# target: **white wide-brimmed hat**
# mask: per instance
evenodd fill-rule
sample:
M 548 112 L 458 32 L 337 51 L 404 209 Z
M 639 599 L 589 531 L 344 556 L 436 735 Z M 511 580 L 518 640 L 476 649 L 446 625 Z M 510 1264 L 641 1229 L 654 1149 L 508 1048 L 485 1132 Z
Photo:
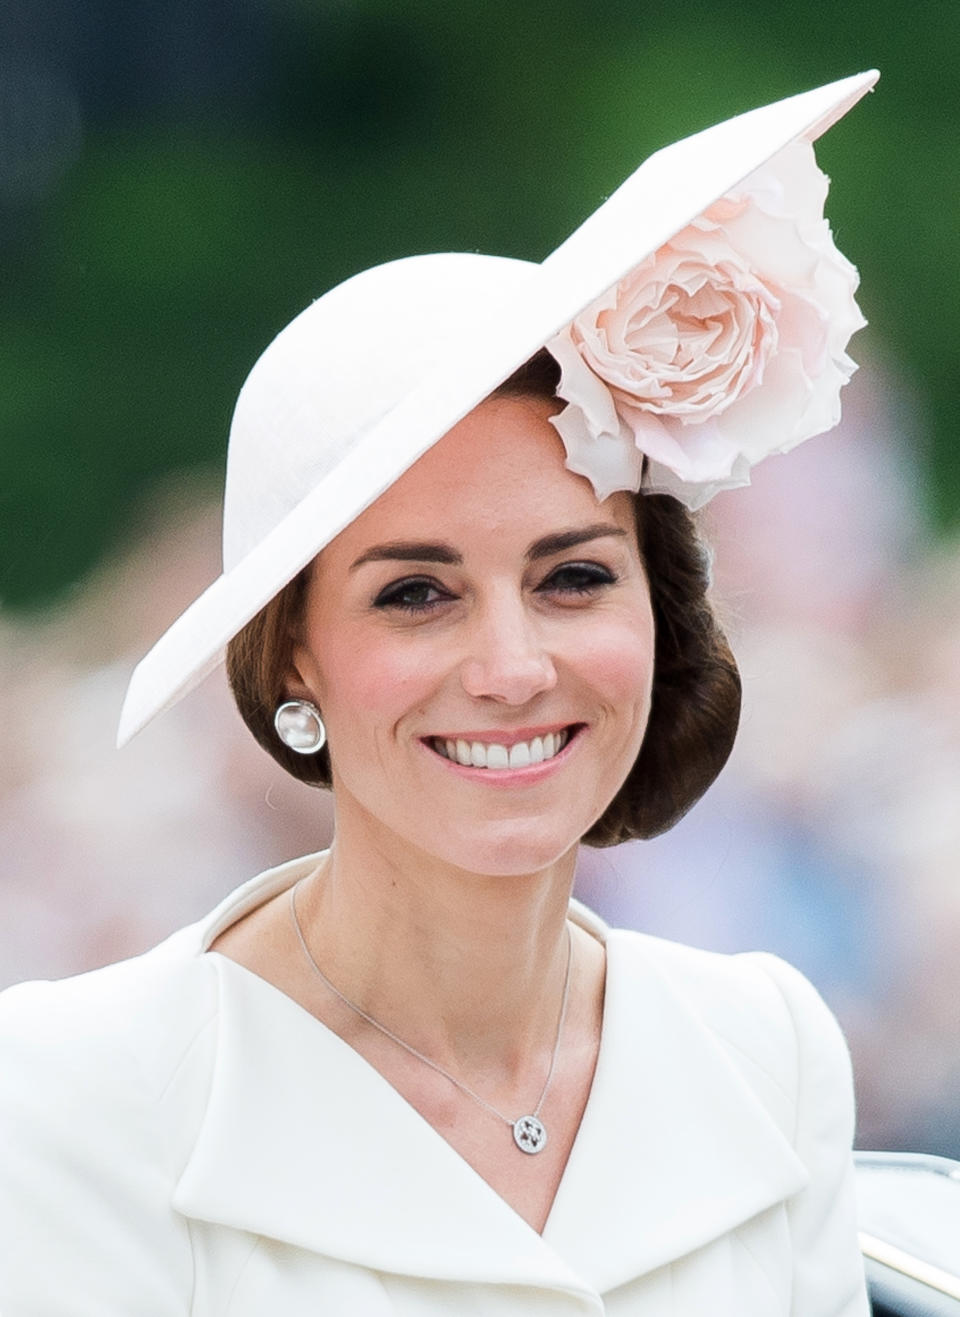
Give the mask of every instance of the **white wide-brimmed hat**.
M 784 299 L 770 279 L 753 289 L 748 263 L 718 247 L 718 231 L 732 215 L 751 243 L 777 246 L 776 233 L 757 237 L 751 213 L 737 221 L 736 187 L 794 144 L 812 142 L 851 108 L 878 78 L 873 70 L 741 115 L 655 152 L 542 264 L 475 254 L 436 254 L 402 259 L 364 271 L 331 290 L 296 317 L 266 348 L 241 390 L 231 425 L 224 509 L 223 573 L 169 628 L 132 674 L 120 721 L 120 746 L 202 680 L 221 661 L 227 644 L 324 546 L 399 478 L 420 456 L 539 350 L 549 343 L 563 370 L 568 416 L 556 420 L 572 469 L 590 475 L 600 497 L 611 488 L 628 488 L 643 454 L 663 478 L 649 486 L 680 495 L 689 485 L 691 507 L 722 486 L 745 482 L 748 466 L 760 456 L 747 441 L 731 457 L 721 424 L 778 426 L 782 418 L 765 409 L 758 381 L 777 377 L 791 356 L 801 381 L 831 370 L 837 381 L 827 401 L 808 397 L 789 435 L 765 451 L 780 451 L 837 421 L 836 393 L 854 367 L 842 350 L 855 327 L 855 271 L 832 264 L 802 277 L 825 286 L 841 282 L 848 309 L 843 343 L 788 346 L 788 323 L 805 314 L 830 320 L 809 298 L 776 320 Z M 661 400 L 671 381 L 640 385 L 624 376 L 615 360 L 607 374 L 579 317 L 595 303 L 605 315 L 603 298 L 690 227 L 696 252 L 669 249 L 673 281 L 689 278 L 683 297 L 707 299 L 699 350 L 711 369 L 674 394 L 673 415 Z M 829 238 L 822 211 L 819 183 L 801 184 L 775 178 L 770 212 L 811 234 L 807 255 Z M 711 290 L 696 269 L 712 260 L 748 311 L 711 319 Z M 649 305 L 648 290 L 636 295 L 662 349 L 661 307 Z M 693 466 L 675 436 L 695 433 Z M 615 337 L 616 325 L 607 323 L 599 338 Z M 719 339 L 730 359 L 716 364 Z M 782 391 L 796 395 L 795 381 L 785 381 Z M 700 387 L 711 380 L 719 401 Z

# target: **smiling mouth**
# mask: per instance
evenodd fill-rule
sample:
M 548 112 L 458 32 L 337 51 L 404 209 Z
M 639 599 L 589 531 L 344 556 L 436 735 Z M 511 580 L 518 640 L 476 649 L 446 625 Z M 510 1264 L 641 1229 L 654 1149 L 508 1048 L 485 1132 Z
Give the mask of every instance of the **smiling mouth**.
M 428 745 L 440 756 L 464 767 L 500 770 L 519 769 L 546 762 L 559 754 L 580 729 L 582 723 L 524 741 L 516 742 L 508 747 L 502 744 L 434 737 L 425 738 Z

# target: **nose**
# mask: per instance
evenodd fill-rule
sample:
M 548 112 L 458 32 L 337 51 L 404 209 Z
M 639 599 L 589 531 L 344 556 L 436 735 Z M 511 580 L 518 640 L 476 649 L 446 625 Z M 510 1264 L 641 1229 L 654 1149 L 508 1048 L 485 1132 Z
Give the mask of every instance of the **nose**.
M 500 600 L 490 604 L 475 621 L 470 640 L 470 651 L 461 664 L 461 683 L 465 692 L 475 698 L 487 698 L 511 705 L 522 705 L 556 686 L 557 676 L 553 660 L 545 645 L 536 620 L 528 615 L 521 600 Z

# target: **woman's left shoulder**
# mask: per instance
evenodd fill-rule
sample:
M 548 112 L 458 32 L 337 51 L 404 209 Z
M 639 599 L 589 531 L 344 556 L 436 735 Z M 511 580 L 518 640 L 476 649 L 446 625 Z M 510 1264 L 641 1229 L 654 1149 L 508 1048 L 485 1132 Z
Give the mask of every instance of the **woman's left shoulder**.
M 814 986 L 796 969 L 770 953 L 723 954 L 691 948 L 638 933 L 614 931 L 608 939 L 609 964 L 620 964 L 619 978 L 635 1012 L 644 1010 L 644 993 L 664 1022 L 646 1030 L 672 1058 L 681 1046 L 694 1053 L 685 1060 L 690 1084 L 706 1093 L 705 1120 L 715 1120 L 718 1138 L 729 1139 L 730 1112 L 748 1112 L 757 1131 L 771 1118 L 802 1168 L 803 1182 L 783 1203 L 789 1233 L 791 1312 L 866 1317 L 868 1307 L 857 1237 L 853 1167 L 850 1153 L 854 1128 L 854 1098 L 850 1059 L 840 1026 Z M 746 1249 L 756 1252 L 768 1215 L 736 1232 Z
M 785 1090 L 795 1094 L 800 1086 L 827 1084 L 834 1093 L 852 1089 L 848 1048 L 836 1018 L 816 988 L 800 971 L 774 954 L 754 951 L 729 954 L 703 950 L 635 932 L 618 931 L 612 935 L 624 955 L 644 963 L 721 1044 L 741 1068 L 746 1063 L 761 1068 Z

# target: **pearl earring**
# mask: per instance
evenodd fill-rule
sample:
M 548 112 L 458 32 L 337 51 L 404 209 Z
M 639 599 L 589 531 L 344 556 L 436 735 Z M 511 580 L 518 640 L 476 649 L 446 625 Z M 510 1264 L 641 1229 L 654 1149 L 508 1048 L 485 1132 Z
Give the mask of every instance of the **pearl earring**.
M 319 752 L 326 743 L 326 729 L 318 708 L 312 702 L 297 699 L 284 702 L 277 708 L 274 718 L 274 726 L 280 740 L 290 749 L 299 754 L 307 755 Z

